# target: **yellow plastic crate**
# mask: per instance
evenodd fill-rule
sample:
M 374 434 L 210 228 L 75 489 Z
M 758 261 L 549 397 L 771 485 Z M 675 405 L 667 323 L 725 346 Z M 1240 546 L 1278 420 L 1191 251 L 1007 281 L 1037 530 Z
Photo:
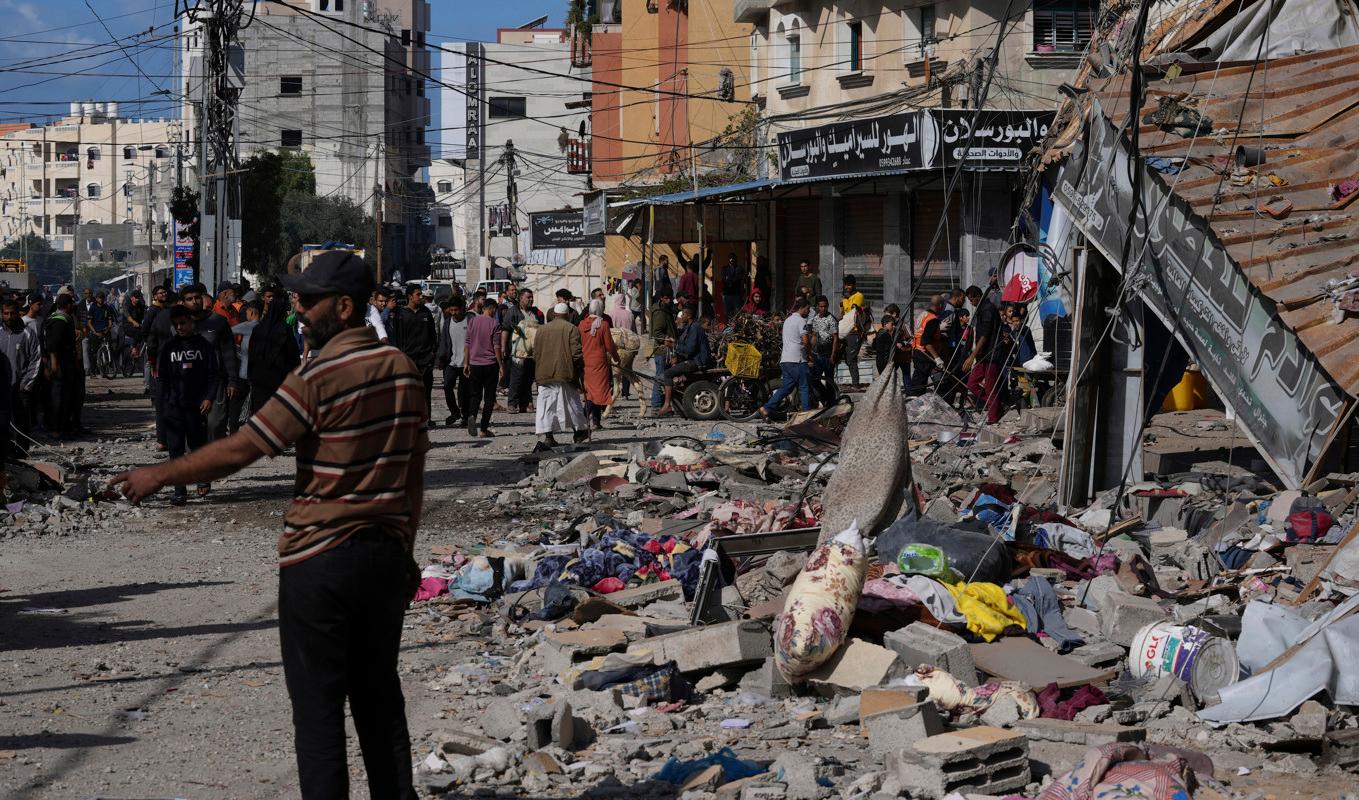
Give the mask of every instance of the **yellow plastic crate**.
M 729 342 L 727 346 L 725 364 L 728 371 L 734 376 L 748 378 L 757 378 L 761 376 L 762 356 L 757 348 L 749 344 L 738 342 Z

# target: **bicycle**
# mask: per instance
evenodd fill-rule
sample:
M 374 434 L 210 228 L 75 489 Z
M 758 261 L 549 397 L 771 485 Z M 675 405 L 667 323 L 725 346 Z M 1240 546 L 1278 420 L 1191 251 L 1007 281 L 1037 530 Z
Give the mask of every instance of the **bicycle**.
M 115 348 L 111 341 L 112 337 L 108 335 L 98 336 L 100 342 L 95 352 L 95 364 L 97 373 L 107 380 L 112 380 L 121 372 L 124 377 L 131 377 L 131 359 L 123 352 L 123 348 Z

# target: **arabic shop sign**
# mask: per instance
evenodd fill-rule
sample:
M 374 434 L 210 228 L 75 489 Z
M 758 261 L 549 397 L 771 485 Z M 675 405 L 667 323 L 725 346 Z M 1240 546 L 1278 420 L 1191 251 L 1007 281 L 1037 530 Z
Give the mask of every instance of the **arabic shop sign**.
M 837 123 L 778 134 L 780 173 L 783 180 L 926 168 L 932 165 L 924 159 L 924 153 L 935 153 L 934 138 L 936 132 L 930 119 L 921 112 L 911 112 L 877 119 Z
M 531 249 L 553 249 L 599 247 L 605 246 L 603 234 L 587 235 L 584 229 L 584 212 L 581 210 L 534 213 L 530 215 Z
M 1188 349 L 1223 401 L 1233 410 L 1247 433 L 1289 488 L 1300 488 L 1312 466 L 1323 456 L 1327 438 L 1344 411 L 1345 396 L 1275 312 L 1276 304 L 1253 287 L 1205 222 L 1148 169 L 1142 182 L 1144 214 L 1135 214 L 1127 151 L 1097 101 L 1088 118 L 1086 136 L 1079 140 L 1056 179 L 1055 200 L 1066 209 L 1081 232 L 1113 265 L 1122 265 L 1130 218 L 1136 217 L 1130 240 L 1136 249 L 1129 263 L 1143 265 L 1134 282 L 1147 304 Z
M 837 123 L 782 133 L 778 137 L 781 178 L 787 180 L 880 173 L 895 173 L 957 165 L 961 160 L 968 169 L 1020 168 L 1023 157 L 1044 141 L 1054 114 L 1046 111 L 983 111 L 972 129 L 974 111 L 966 109 L 939 109 L 916 111 L 874 119 Z
M 941 156 L 945 165 L 954 165 L 963 160 L 966 168 L 1020 168 L 1024 157 L 1044 141 L 1056 113 L 1045 111 L 984 111 L 978 118 L 975 130 L 970 129 L 975 111 L 966 109 L 943 109 L 928 111 L 937 121 L 939 128 L 938 142 L 942 151 Z

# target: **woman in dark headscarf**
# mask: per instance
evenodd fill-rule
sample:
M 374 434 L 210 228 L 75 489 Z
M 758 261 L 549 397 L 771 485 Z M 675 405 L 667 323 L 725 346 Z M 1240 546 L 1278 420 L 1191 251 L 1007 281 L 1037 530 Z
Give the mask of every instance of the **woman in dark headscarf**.
M 250 415 L 256 413 L 277 391 L 286 377 L 300 362 L 300 355 L 293 332 L 287 321 L 289 314 L 287 295 L 281 287 L 271 286 L 261 291 L 262 299 L 266 302 L 263 315 L 249 340 L 248 379 L 250 386 Z

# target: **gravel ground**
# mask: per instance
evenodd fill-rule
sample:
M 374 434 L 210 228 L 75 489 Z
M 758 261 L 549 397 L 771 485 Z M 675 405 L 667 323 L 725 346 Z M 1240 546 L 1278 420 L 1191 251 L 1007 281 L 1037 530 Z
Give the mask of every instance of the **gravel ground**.
M 109 524 L 60 536 L 9 536 L 0 542 L 0 797 L 262 798 L 297 796 L 289 710 L 277 648 L 275 541 L 291 491 L 292 459 L 265 460 L 215 486 L 210 497 L 177 510 L 168 506 L 166 492 Z M 436 428 L 427 474 L 427 511 L 416 549 L 422 560 L 434 544 L 468 545 L 538 521 L 516 523 L 494 509 L 491 497 L 535 468 L 520 461 L 533 445 L 531 415 L 496 414 L 497 439 L 474 442 L 461 430 Z M 401 666 L 416 754 L 458 698 L 435 686 L 434 677 L 474 652 L 498 652 L 492 640 L 451 641 L 436 615 L 417 610 L 408 615 Z M 140 380 L 91 381 L 86 420 L 94 436 L 62 447 L 89 447 L 118 440 L 108 470 L 161 458 L 151 449 L 149 404 L 140 394 Z M 595 441 L 629 441 L 674 432 L 703 433 L 712 425 L 636 423 L 635 406 Z M 350 742 L 356 796 L 367 796 L 352 728 Z M 436 398 L 435 419 L 443 419 L 442 401 Z

